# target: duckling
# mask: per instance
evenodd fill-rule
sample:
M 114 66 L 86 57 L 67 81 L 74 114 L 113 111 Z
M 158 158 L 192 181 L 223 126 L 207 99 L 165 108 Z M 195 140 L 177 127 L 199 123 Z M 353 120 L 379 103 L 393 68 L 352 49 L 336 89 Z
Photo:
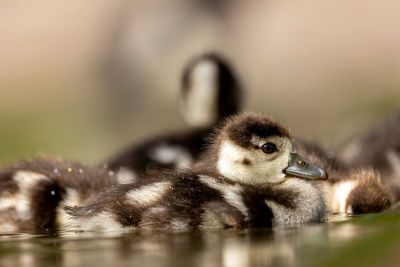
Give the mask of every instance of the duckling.
M 300 156 L 294 152 L 289 132 L 278 124 L 260 115 L 249 114 L 235 117 L 227 121 L 215 137 L 211 145 L 204 154 L 202 164 L 207 164 L 206 170 L 199 165 L 195 171 L 179 171 L 153 175 L 134 183 L 121 185 L 101 194 L 81 207 L 67 207 L 66 212 L 71 216 L 69 227 L 76 229 L 91 230 L 107 227 L 104 223 L 104 218 L 113 218 L 112 226 L 118 229 L 129 227 L 149 230 L 162 229 L 182 230 L 215 227 L 252 227 L 321 221 L 325 213 L 325 203 L 320 192 L 308 179 L 326 179 L 327 175 L 323 170 L 302 160 Z
M 380 174 L 375 169 L 364 167 L 355 167 L 349 166 L 343 162 L 340 158 L 336 158 L 332 152 L 328 152 L 319 144 L 306 141 L 302 139 L 297 139 L 295 143 L 296 148 L 308 161 L 321 167 L 329 173 L 330 180 L 319 182 L 318 185 L 323 193 L 327 204 L 328 211 L 351 214 L 363 214 L 367 213 L 380 212 L 390 207 L 393 202 L 393 199 L 389 192 L 388 188 L 382 183 Z
M 361 169 L 353 169 L 347 172 L 341 173 L 332 173 L 332 181 L 330 181 L 324 186 L 330 186 L 327 198 L 328 209 L 332 211 L 350 214 L 356 214 L 375 213 L 383 211 L 389 208 L 393 204 L 393 200 L 386 186 L 382 183 L 380 174 L 372 169 L 366 168 Z
M 202 150 L 206 144 L 206 137 L 211 133 L 214 126 L 225 118 L 235 114 L 240 110 L 242 97 L 240 83 L 231 66 L 224 58 L 217 54 L 213 53 L 209 53 L 196 58 L 187 65 L 183 73 L 180 104 L 183 117 L 185 121 L 192 129 L 188 131 L 176 134 L 161 135 L 135 145 L 129 148 L 108 161 L 108 167 L 115 171 L 119 171 L 122 167 L 124 173 L 131 171 L 131 177 L 159 170 L 166 169 L 188 168 L 197 160 Z
M 311 181 L 318 179 L 328 179 L 324 170 L 303 160 L 294 150 L 289 131 L 279 124 L 264 116 L 255 114 L 242 114 L 229 119 L 218 132 L 203 157 L 208 163 L 205 169 L 163 172 L 151 175 L 134 183 L 119 184 L 116 178 L 105 169 L 93 169 L 67 163 L 54 161 L 34 161 L 14 166 L 1 172 L 1 198 L 0 229 L 12 231 L 38 230 L 44 227 L 57 226 L 63 230 L 111 230 L 132 229 L 155 230 L 179 230 L 234 227 L 267 227 L 286 224 L 318 222 L 324 219 L 326 206 L 321 192 Z
M 387 186 L 394 201 L 400 201 L 400 138 L 400 110 L 386 118 L 372 127 L 364 133 L 357 137 L 341 150 L 340 156 L 351 166 L 358 168 L 372 168 L 377 171 L 380 172 L 383 178 L 383 183 Z
M 63 212 L 60 202 L 68 203 L 71 205 L 80 205 L 84 203 L 94 195 L 120 183 L 112 171 L 102 168 L 92 168 L 83 166 L 82 164 L 64 161 L 59 159 L 51 158 L 49 159 L 38 159 L 22 162 L 0 170 L 0 232 L 32 232 L 44 230 L 48 231 L 55 230 L 56 226 L 56 217 Z
M 146 178 L 143 174 L 148 174 L 161 169 L 176 169 L 201 166 L 205 162 L 206 170 L 210 163 L 200 158 L 201 148 L 206 146 L 208 137 L 212 131 L 209 126 L 229 115 L 238 111 L 240 102 L 240 89 L 238 81 L 228 65 L 218 55 L 209 54 L 196 59 L 187 66 L 183 76 L 181 104 L 182 112 L 187 124 L 197 128 L 189 132 L 178 135 L 162 136 L 154 138 L 137 145 L 110 161 L 109 166 L 119 174 L 121 184 Z M 296 138 L 295 146 L 306 159 L 317 165 L 322 164 L 323 168 L 327 169 L 333 178 L 322 183 L 327 203 L 331 211 L 338 212 L 347 212 L 351 211 L 364 213 L 381 211 L 386 208 L 390 201 L 380 179 L 379 175 L 369 169 L 357 170 L 349 169 L 347 165 L 316 143 Z M 364 197 L 355 192 L 363 192 L 355 189 L 367 187 L 365 192 L 377 190 L 378 194 L 373 194 L 374 198 L 370 197 L 366 203 Z M 369 173 L 368 177 L 375 177 L 364 184 L 364 173 Z M 337 205 L 337 203 L 346 203 L 349 199 L 349 204 Z M 362 210 L 354 207 L 364 206 Z M 137 175 L 130 170 L 135 170 Z M 354 193 L 359 197 L 353 197 Z

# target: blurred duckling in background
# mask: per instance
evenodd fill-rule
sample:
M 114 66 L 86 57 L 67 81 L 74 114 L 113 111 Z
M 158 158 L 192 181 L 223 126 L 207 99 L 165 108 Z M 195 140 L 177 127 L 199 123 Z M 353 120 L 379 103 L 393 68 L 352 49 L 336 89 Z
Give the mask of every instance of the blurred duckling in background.
M 209 53 L 193 59 L 186 67 L 183 73 L 181 94 L 180 97 L 180 105 L 183 117 L 187 125 L 191 127 L 189 131 L 173 134 L 161 135 L 139 143 L 116 156 L 108 162 L 108 167 L 118 172 L 122 167 L 123 172 L 128 176 L 129 171 L 133 171 L 132 176 L 144 174 L 154 171 L 168 169 L 189 168 L 199 157 L 206 144 L 206 138 L 212 131 L 215 126 L 224 119 L 241 111 L 242 97 L 242 93 L 239 81 L 230 64 L 222 57 L 214 53 Z
M 387 187 L 394 201 L 400 201 L 400 110 L 375 125 L 344 147 L 340 154 L 341 158 L 350 166 L 357 168 L 371 168 L 377 171 L 379 171 L 383 178 L 383 182 Z
M 80 165 L 54 160 L 42 160 L 23 163 L 1 171 L 0 220 L 0 232 L 16 232 L 40 230 L 57 227 L 63 230 L 110 230 L 133 229 L 158 230 L 182 230 L 212 228 L 243 227 L 262 227 L 323 221 L 326 209 L 324 198 L 312 180 L 328 178 L 324 170 L 303 160 L 293 149 L 291 137 L 287 129 L 260 114 L 242 114 L 234 117 L 226 122 L 214 137 L 204 156 L 208 163 L 195 171 L 174 171 L 154 174 L 131 184 L 119 184 L 115 175 L 108 170 L 86 168 Z

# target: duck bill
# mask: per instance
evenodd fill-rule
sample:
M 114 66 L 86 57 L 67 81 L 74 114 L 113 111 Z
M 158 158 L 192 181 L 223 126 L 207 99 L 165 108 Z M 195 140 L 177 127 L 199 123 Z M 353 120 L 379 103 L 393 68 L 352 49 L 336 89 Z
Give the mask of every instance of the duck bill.
M 328 177 L 327 173 L 322 169 L 316 166 L 311 164 L 302 158 L 301 156 L 294 152 L 290 154 L 290 157 L 288 165 L 283 171 L 286 175 L 291 176 L 297 177 L 305 179 L 316 180 L 326 180 Z

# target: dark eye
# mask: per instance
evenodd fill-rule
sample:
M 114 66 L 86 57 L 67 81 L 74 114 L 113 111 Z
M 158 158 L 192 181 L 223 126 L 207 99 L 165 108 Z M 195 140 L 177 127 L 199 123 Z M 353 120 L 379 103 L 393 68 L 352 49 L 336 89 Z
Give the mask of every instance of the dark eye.
M 277 148 L 275 144 L 269 142 L 264 144 L 263 143 L 262 150 L 263 152 L 267 154 L 270 154 L 277 151 Z

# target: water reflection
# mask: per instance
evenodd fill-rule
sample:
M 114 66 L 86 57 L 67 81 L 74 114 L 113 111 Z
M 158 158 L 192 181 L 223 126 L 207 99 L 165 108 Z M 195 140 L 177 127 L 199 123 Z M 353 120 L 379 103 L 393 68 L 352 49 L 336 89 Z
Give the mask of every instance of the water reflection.
M 43 235 L 34 236 L 28 235 L 14 235 L 0 236 L 0 266 L 134 266 L 264 266 L 285 266 L 312 265 L 315 259 L 322 256 L 328 255 L 327 248 L 338 247 L 378 230 L 378 227 L 365 227 L 359 224 L 338 222 L 349 218 L 336 215 L 331 216 L 328 223 L 307 225 L 292 227 L 279 227 L 272 229 L 226 230 L 177 233 L 60 233 L 55 236 Z

